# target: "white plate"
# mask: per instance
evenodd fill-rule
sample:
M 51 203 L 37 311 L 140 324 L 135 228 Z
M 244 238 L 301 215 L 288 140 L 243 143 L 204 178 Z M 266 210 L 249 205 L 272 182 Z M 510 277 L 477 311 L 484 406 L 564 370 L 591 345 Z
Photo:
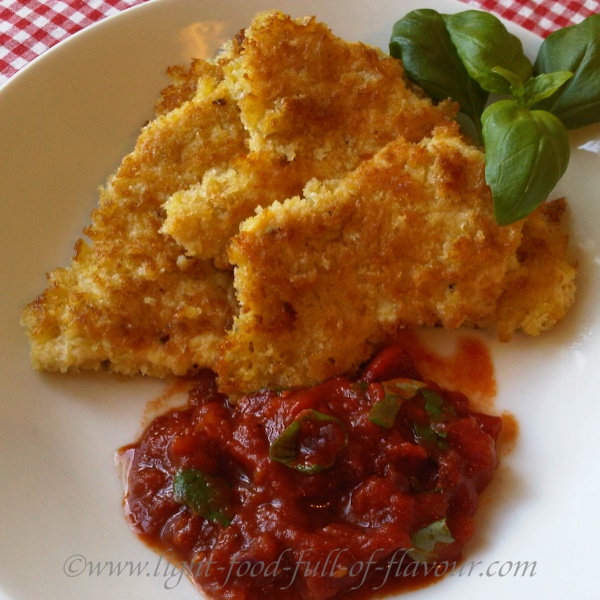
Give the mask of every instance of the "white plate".
M 29 366 L 27 345 L 18 321 L 22 307 L 44 288 L 44 273 L 69 260 L 72 246 L 96 203 L 98 187 L 132 147 L 140 127 L 152 114 L 152 105 L 165 81 L 164 69 L 168 64 L 186 63 L 191 56 L 212 56 L 221 43 L 247 24 L 256 12 L 276 5 L 294 16 L 315 14 L 341 36 L 386 47 L 392 24 L 407 10 L 430 6 L 447 13 L 468 8 L 449 1 L 348 0 L 342 4 L 323 0 L 290 0 L 280 3 L 257 0 L 156 0 L 107 20 L 79 34 L 42 56 L 0 90 L 0 190 L 3 213 L 0 241 L 2 295 L 0 461 L 0 598 L 15 600 L 198 599 L 200 594 L 186 581 L 165 575 L 165 561 L 161 561 L 130 532 L 121 512 L 121 485 L 112 459 L 116 448 L 132 440 L 137 431 L 146 401 L 160 395 L 164 384 L 150 379 L 121 379 L 103 375 L 58 376 L 34 373 Z M 572 207 L 572 226 L 580 257 L 579 293 L 576 306 L 565 321 L 552 332 L 537 339 L 518 338 L 505 346 L 482 334 L 492 350 L 499 387 L 497 407 L 515 413 L 522 429 L 517 447 L 507 459 L 481 510 L 478 535 L 468 549 L 466 561 L 481 561 L 469 576 L 455 576 L 409 596 L 414 599 L 529 598 L 589 597 L 597 586 L 595 560 L 600 530 L 597 509 L 600 487 L 596 462 L 600 407 L 600 332 L 600 227 L 600 128 L 594 126 L 573 134 L 573 163 L 555 195 L 568 194 Z M 535 561 L 535 573 L 513 575 L 508 562 Z M 89 567 L 109 561 L 126 569 L 119 574 L 106 569 L 89 574 Z M 532 55 L 539 40 L 514 26 Z M 458 336 L 433 331 L 430 343 L 441 344 Z M 140 576 L 127 570 L 127 562 L 149 566 Z

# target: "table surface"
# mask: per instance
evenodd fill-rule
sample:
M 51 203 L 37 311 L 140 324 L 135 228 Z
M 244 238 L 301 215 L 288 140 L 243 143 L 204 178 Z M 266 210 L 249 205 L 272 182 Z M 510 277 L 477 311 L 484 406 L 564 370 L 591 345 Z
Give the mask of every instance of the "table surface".
M 43 52 L 82 29 L 100 20 L 151 0 L 0 0 L 0 86 Z M 577 23 L 591 14 L 600 13 L 600 0 L 463 0 L 465 4 L 474 8 L 484 9 L 509 20 L 543 37 L 559 28 Z

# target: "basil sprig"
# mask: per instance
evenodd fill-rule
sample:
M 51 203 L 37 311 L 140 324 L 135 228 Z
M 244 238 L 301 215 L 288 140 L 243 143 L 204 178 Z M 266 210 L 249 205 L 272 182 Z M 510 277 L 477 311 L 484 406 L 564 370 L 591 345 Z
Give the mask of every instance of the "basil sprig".
M 231 521 L 229 514 L 230 510 L 230 491 L 225 481 L 219 478 L 193 468 L 185 468 L 177 471 L 173 480 L 173 494 L 176 502 L 186 505 L 196 514 L 227 528 Z
M 346 429 L 342 422 L 334 416 L 311 409 L 307 409 L 284 430 L 270 445 L 269 454 L 270 459 L 283 464 L 302 473 L 309 475 L 318 473 L 329 468 L 334 464 L 337 454 L 346 446 L 348 441 Z M 306 446 L 305 434 L 304 429 L 308 429 L 308 441 L 317 448 Z M 338 435 L 332 436 L 328 430 L 332 427 L 338 429 Z
M 473 121 L 486 153 L 486 180 L 493 194 L 495 218 L 500 225 L 507 225 L 525 217 L 546 199 L 567 168 L 570 152 L 567 130 L 600 122 L 600 15 L 592 15 L 581 23 L 555 32 L 543 42 L 534 66 L 525 55 L 519 40 L 508 32 L 500 20 L 488 13 L 472 10 L 446 16 L 429 9 L 412 11 L 394 25 L 390 42 L 390 55 L 402 59 L 407 77 L 419 85 L 436 101 L 449 97 L 459 103 L 462 112 Z M 489 92 L 510 96 L 510 100 L 500 98 L 484 109 Z

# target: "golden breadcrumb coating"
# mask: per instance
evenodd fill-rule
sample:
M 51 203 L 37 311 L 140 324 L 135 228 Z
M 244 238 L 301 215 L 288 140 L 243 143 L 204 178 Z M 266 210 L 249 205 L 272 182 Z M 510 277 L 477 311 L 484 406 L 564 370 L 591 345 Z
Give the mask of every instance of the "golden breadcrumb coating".
M 558 322 L 563 319 L 575 298 L 575 286 L 576 266 L 567 256 L 568 246 L 568 239 L 561 222 L 567 205 L 563 198 L 542 205 L 526 219 L 523 225 L 523 240 L 517 252 L 519 267 L 508 274 L 504 285 L 505 290 L 498 302 L 496 310 L 490 315 L 473 323 L 477 327 L 497 330 L 500 341 L 509 341 L 515 329 L 534 336 L 550 329 Z
M 400 135 L 411 141 L 418 141 L 430 134 L 434 126 L 454 115 L 454 105 L 446 103 L 436 106 L 419 91 L 411 88 L 405 79 L 401 63 L 373 47 L 360 43 L 349 43 L 333 35 L 327 27 L 313 18 L 293 19 L 278 12 L 271 11 L 257 16 L 248 29 L 236 39 L 239 47 L 236 57 L 225 66 L 222 85 L 237 102 L 242 120 L 249 135 L 250 155 L 223 169 L 214 169 L 207 173 L 201 184 L 175 194 L 165 206 L 167 217 L 163 230 L 184 246 L 189 254 L 202 258 L 217 258 L 219 266 L 227 266 L 226 249 L 231 237 L 238 231 L 240 222 L 254 213 L 255 208 L 299 194 L 310 178 L 327 179 L 340 177 Z
M 198 86 L 198 81 L 202 82 L 208 79 L 214 79 L 221 81 L 223 77 L 221 68 L 209 61 L 197 59 L 193 59 L 188 67 L 178 65 L 167 67 L 167 73 L 172 83 L 160 92 L 161 96 L 155 105 L 155 111 L 157 116 L 165 114 L 179 107 L 185 102 L 193 99 L 196 94 Z
M 90 241 L 78 241 L 71 266 L 50 273 L 47 290 L 25 309 L 22 318 L 31 342 L 31 358 L 35 367 L 46 370 L 95 369 L 105 366 L 116 372 L 131 374 L 140 372 L 160 376 L 170 373 L 182 375 L 196 366 L 212 366 L 225 329 L 229 326 L 236 309 L 230 274 L 217 270 L 211 263 L 187 257 L 173 240 L 159 233 L 163 220 L 162 205 L 170 195 L 199 181 L 208 168 L 227 163 L 232 157 L 245 152 L 247 136 L 242 126 L 235 103 L 223 97 L 217 87 L 223 73 L 220 64 L 202 66 L 203 77 L 196 82 L 197 92 L 189 101 L 184 99 L 192 92 L 163 94 L 163 101 L 169 104 L 177 97 L 181 105 L 161 115 L 143 129 L 132 153 L 125 158 L 117 172 L 101 191 L 99 207 L 92 216 L 92 224 L 85 231 Z
M 173 236 L 176 241 L 184 246 L 187 254 L 208 260 L 213 259 L 219 268 L 231 269 L 227 256 L 227 247 L 232 236 L 238 231 L 240 223 L 253 214 L 257 206 L 270 204 L 276 200 L 282 200 L 300 193 L 308 178 L 300 174 L 297 164 L 275 156 L 271 153 L 252 152 L 248 155 L 231 161 L 227 168 L 212 168 L 204 175 L 202 182 L 188 189 L 175 193 L 164 206 L 167 216 L 162 231 Z
M 224 343 L 224 352 L 217 366 L 222 390 L 245 392 L 268 385 L 285 386 L 309 385 L 355 368 L 372 353 L 374 345 L 391 339 L 400 327 L 441 326 L 449 329 L 480 322 L 499 330 L 506 339 L 518 327 L 530 334 L 539 333 L 535 323 L 549 324 L 572 302 L 572 294 L 546 294 L 543 303 L 510 299 L 523 266 L 517 260 L 517 252 L 536 245 L 530 239 L 522 246 L 522 229 L 537 230 L 540 216 L 501 228 L 494 221 L 491 193 L 484 180 L 484 157 L 480 151 L 462 142 L 456 125 L 436 128 L 433 137 L 415 145 L 402 139 L 393 142 L 342 180 L 309 182 L 303 196 L 272 205 L 246 221 L 230 247 L 230 261 L 236 265 L 235 284 L 241 311 Z M 560 248 L 554 257 L 541 252 L 536 259 L 553 271 L 560 262 L 565 273 L 560 285 L 572 289 L 572 271 L 567 268 Z M 519 306 L 518 318 L 512 318 L 511 307 Z M 498 307 L 504 293 L 504 306 Z
M 450 102 L 435 106 L 405 81 L 401 64 L 369 46 L 344 42 L 312 18 L 294 20 L 276 11 L 258 15 L 249 28 L 232 39 L 215 59 L 168 69 L 173 83 L 163 91 L 156 106 L 157 118 L 144 127 L 133 150 L 100 192 L 100 203 L 69 267 L 50 272 L 48 288 L 24 309 L 22 320 L 30 339 L 32 363 L 36 368 L 53 371 L 106 368 L 123 374 L 183 375 L 203 366 L 216 369 L 222 390 L 236 394 L 267 386 L 309 385 L 356 368 L 377 345 L 390 341 L 400 329 L 413 326 L 476 327 L 495 329 L 506 342 L 517 329 L 534 336 L 561 320 L 575 297 L 575 268 L 567 258 L 567 239 L 560 224 L 565 201 L 549 203 L 521 222 L 501 228 L 494 222 L 491 193 L 484 180 L 484 157 L 479 150 L 463 141 L 452 118 L 456 107 Z

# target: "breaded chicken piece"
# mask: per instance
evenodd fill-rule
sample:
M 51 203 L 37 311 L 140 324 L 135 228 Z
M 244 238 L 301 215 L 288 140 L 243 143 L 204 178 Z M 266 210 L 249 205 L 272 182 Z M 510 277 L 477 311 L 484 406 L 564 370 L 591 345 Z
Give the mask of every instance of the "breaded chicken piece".
M 573 300 L 575 269 L 565 257 L 567 242 L 559 223 L 565 203 L 548 204 L 523 222 L 500 228 L 494 221 L 490 191 L 484 180 L 482 153 L 460 139 L 451 104 L 435 107 L 406 86 L 399 63 L 364 45 L 344 43 L 311 18 L 294 21 L 274 11 L 258 17 L 249 29 L 231 41 L 214 61 L 194 61 L 189 68 L 171 68 L 172 85 L 164 90 L 156 107 L 158 117 L 142 130 L 135 147 L 100 193 L 100 202 L 68 268 L 52 271 L 46 291 L 26 307 L 21 318 L 30 338 L 32 365 L 45 370 L 109 369 L 123 374 L 182 375 L 201 367 L 217 368 L 222 390 L 238 394 L 267 385 L 309 385 L 355 368 L 377 345 L 390 339 L 400 328 L 421 325 L 456 328 L 462 325 L 497 329 L 500 338 L 507 341 L 517 328 L 534 336 L 562 318 Z
M 556 323 L 563 319 L 574 301 L 576 288 L 575 284 L 576 266 L 568 256 L 568 238 L 562 225 L 562 219 L 566 209 L 566 203 L 563 198 L 542 205 L 525 220 L 523 228 L 523 239 L 517 253 L 519 264 L 518 268 L 507 275 L 504 285 L 505 290 L 498 302 L 496 310 L 490 315 L 473 323 L 477 328 L 496 328 L 500 340 L 509 342 L 514 331 L 519 330 L 530 335 L 537 335 L 552 328 Z
M 453 106 L 443 105 L 443 109 L 435 108 L 422 91 L 408 89 L 400 61 L 391 58 L 377 48 L 360 43 L 351 43 L 334 36 L 328 28 L 311 17 L 294 20 L 279 12 L 273 11 L 258 15 L 244 33 L 239 54 L 225 67 L 225 77 L 230 83 L 232 96 L 237 100 L 244 124 L 249 133 L 251 150 L 273 150 L 291 160 L 298 156 L 319 155 L 319 163 L 326 162 L 333 151 L 337 154 L 333 162 L 347 161 L 347 169 L 353 168 L 358 154 L 366 158 L 399 134 L 411 141 L 418 141 L 430 133 L 433 127 L 450 112 L 454 114 Z
M 223 78 L 222 66 L 210 61 L 193 58 L 189 66 L 175 65 L 167 67 L 167 73 L 172 83 L 161 91 L 159 100 L 155 103 L 155 111 L 157 116 L 164 115 L 179 107 L 185 102 L 192 100 L 197 92 L 198 86 L 211 80 L 221 82 Z M 225 48 L 222 57 L 224 63 L 231 58 L 232 48 Z
M 520 326 L 528 333 L 538 332 L 530 317 L 535 313 L 534 320 L 548 325 L 561 312 L 536 301 L 521 303 L 527 310 L 513 319 L 505 316 L 519 300 L 511 300 L 507 286 L 516 285 L 515 275 L 522 268 L 516 256 L 522 245 L 522 228 L 535 229 L 538 217 L 500 228 L 494 221 L 491 193 L 484 180 L 484 158 L 481 152 L 461 141 L 457 125 L 436 128 L 433 137 L 414 145 L 402 139 L 393 142 L 342 180 L 308 183 L 303 196 L 276 203 L 244 222 L 230 249 L 230 261 L 236 265 L 235 282 L 241 311 L 227 337 L 217 369 L 221 389 L 231 392 L 247 392 L 261 387 L 310 385 L 355 368 L 371 354 L 374 345 L 390 339 L 400 328 L 424 325 L 453 329 L 465 324 L 481 323 L 499 329 L 505 338 Z M 573 296 L 560 292 L 556 298 L 545 297 L 561 304 L 560 310 L 568 308 Z M 566 288 L 573 286 L 571 273 L 565 273 Z M 551 260 L 565 263 L 560 251 Z M 538 260 L 546 265 L 547 257 L 541 252 Z M 505 308 L 498 306 L 504 293 Z
M 237 309 L 233 291 L 231 274 L 219 271 L 211 263 L 185 257 L 180 247 L 171 239 L 159 233 L 163 220 L 162 205 L 171 194 L 200 181 L 206 170 L 247 152 L 247 136 L 240 121 L 238 107 L 219 90 L 225 56 L 218 63 L 197 64 L 164 94 L 158 111 L 163 113 L 143 129 L 132 153 L 125 158 L 117 172 L 100 192 L 100 203 L 86 232 L 90 242 L 79 240 L 71 266 L 51 272 L 47 290 L 25 309 L 22 318 L 30 339 L 32 364 L 39 369 L 63 371 L 107 367 L 113 371 L 126 374 L 141 373 L 160 376 L 171 373 L 182 375 L 194 367 L 211 366 L 224 333 Z M 203 76 L 192 84 L 197 73 Z
M 277 200 L 282 200 L 299 194 L 310 177 L 300 172 L 298 163 L 288 161 L 269 152 L 254 152 L 232 161 L 230 167 L 210 169 L 204 176 L 202 182 L 189 189 L 176 192 L 164 206 L 167 216 L 161 231 L 172 235 L 177 242 L 183 245 L 189 256 L 201 256 L 207 260 L 214 259 L 217 267 L 224 269 L 231 269 L 227 253 L 227 247 L 232 236 L 238 231 L 240 223 L 253 214 L 256 206 L 267 206 Z
M 310 178 L 328 179 L 341 177 L 399 135 L 416 142 L 431 134 L 432 128 L 454 116 L 455 106 L 448 102 L 436 106 L 405 79 L 401 63 L 376 48 L 360 43 L 351 43 L 334 36 L 326 26 L 309 17 L 295 20 L 276 11 L 259 14 L 235 42 L 240 45 L 237 55 L 226 67 L 223 85 L 239 105 L 241 118 L 249 135 L 250 155 L 227 168 L 210 170 L 201 184 L 175 194 L 165 205 L 167 217 L 163 230 L 184 246 L 189 254 L 201 258 L 217 258 L 219 266 L 227 266 L 226 249 L 230 239 L 238 231 L 240 222 L 254 213 L 255 208 L 299 194 Z

